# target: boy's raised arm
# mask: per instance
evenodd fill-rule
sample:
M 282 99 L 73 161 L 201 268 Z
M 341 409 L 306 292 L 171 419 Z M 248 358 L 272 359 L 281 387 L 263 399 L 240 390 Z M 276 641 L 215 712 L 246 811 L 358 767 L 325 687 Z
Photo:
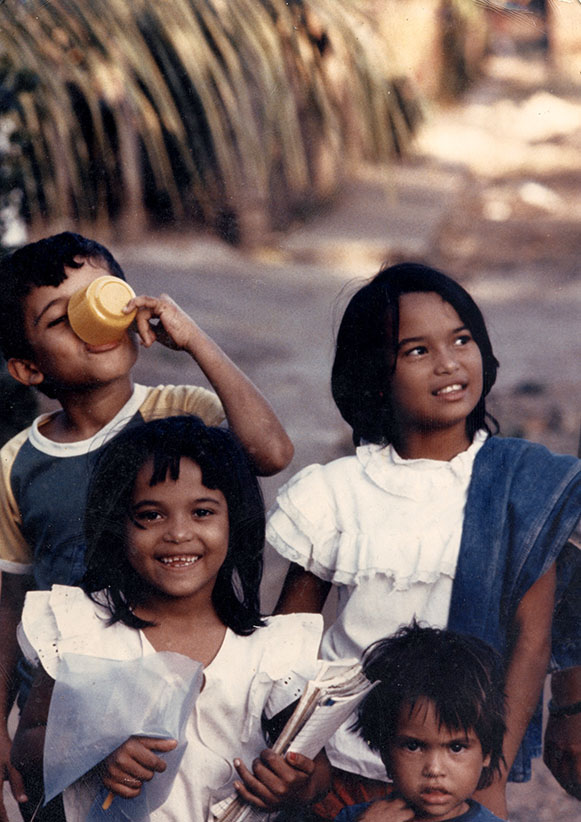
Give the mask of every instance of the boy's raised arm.
M 254 463 L 257 473 L 264 476 L 275 474 L 287 466 L 293 455 L 293 446 L 272 408 L 257 388 L 208 335 L 165 293 L 158 298 L 141 295 L 130 301 L 126 307 L 126 312 L 138 308 L 136 321 L 139 334 L 144 347 L 150 347 L 156 340 L 169 348 L 187 351 L 198 364 L 221 400 L 230 428 L 239 438 Z M 159 325 L 154 325 L 149 321 L 159 319 Z
M 2 771 L 2 782 L 9 780 L 14 799 L 23 803 L 26 799 L 22 778 L 17 769 L 12 766 L 10 759 L 11 742 L 8 732 L 8 717 L 13 703 L 16 667 L 20 654 L 16 631 L 21 618 L 25 595 L 31 581 L 30 576 L 1 573 L 0 608 L 0 704 L 1 708 L 0 727 L 0 767 Z M 0 822 L 7 822 L 8 819 L 0 793 Z

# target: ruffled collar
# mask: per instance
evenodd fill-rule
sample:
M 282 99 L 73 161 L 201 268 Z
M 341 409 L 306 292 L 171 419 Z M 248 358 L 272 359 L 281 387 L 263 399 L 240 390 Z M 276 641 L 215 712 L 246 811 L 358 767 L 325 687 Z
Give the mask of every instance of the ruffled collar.
M 392 445 L 384 446 L 373 444 L 366 444 L 356 448 L 356 457 L 366 475 L 378 486 L 394 495 L 419 500 L 429 498 L 435 491 L 440 495 L 446 488 L 461 485 L 468 485 L 476 455 L 488 437 L 487 431 L 479 430 L 475 435 L 470 446 L 449 461 L 426 459 L 405 459 L 400 457 Z

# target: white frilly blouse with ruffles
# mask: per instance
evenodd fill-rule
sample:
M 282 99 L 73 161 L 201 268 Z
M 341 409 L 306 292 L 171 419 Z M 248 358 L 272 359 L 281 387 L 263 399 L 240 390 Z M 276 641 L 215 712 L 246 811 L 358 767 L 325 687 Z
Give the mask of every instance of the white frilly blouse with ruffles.
M 321 649 L 322 658 L 359 657 L 372 642 L 390 635 L 414 618 L 435 627 L 446 627 L 460 544 L 464 511 L 475 456 L 488 436 L 479 430 L 469 448 L 449 461 L 400 458 L 394 448 L 368 444 L 358 447 L 354 456 L 338 459 L 326 465 L 309 465 L 282 487 L 268 519 L 267 540 L 284 557 L 338 587 L 337 619 L 325 632 Z M 386 779 L 382 762 L 359 737 L 347 730 L 347 722 L 325 748 L 334 766 L 375 779 Z
M 265 627 L 257 628 L 250 636 L 241 636 L 228 629 L 217 655 L 204 670 L 204 685 L 186 727 L 187 747 L 168 800 L 150 816 L 152 822 L 206 822 L 212 805 L 233 793 L 233 781 L 238 778 L 232 761 L 237 756 L 250 768 L 253 760 L 266 745 L 261 728 L 261 717 L 274 685 L 290 681 L 292 672 L 302 682 L 313 675 L 323 626 L 321 615 L 298 614 L 267 618 Z M 106 624 L 110 613 L 106 608 L 94 603 L 78 587 L 54 586 L 51 591 L 32 592 L 27 595 L 19 637 L 23 652 L 32 663 L 40 663 L 52 678 L 57 678 L 61 655 L 67 652 L 118 660 L 135 659 L 156 652 L 143 633 L 120 623 Z M 67 822 L 80 822 L 84 820 L 100 786 L 90 779 L 77 782 L 63 793 Z M 285 705 L 294 700 L 293 694 L 281 697 Z

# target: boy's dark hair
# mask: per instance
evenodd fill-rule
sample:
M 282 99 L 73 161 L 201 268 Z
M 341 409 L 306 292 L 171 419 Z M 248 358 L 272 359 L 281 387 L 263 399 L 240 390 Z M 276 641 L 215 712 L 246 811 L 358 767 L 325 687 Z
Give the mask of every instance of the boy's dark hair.
M 33 288 L 45 286 L 59 286 L 66 278 L 64 267 L 79 268 L 83 265 L 74 258 L 103 263 L 112 275 L 125 279 L 123 270 L 110 252 L 101 244 L 72 232 L 63 232 L 23 246 L 0 260 L 0 286 L 2 293 L 0 304 L 0 348 L 6 359 L 12 358 L 31 359 L 32 353 L 25 333 L 23 303 Z
M 467 434 L 471 440 L 478 429 L 483 428 L 493 433 L 486 420 L 487 415 L 493 424 L 495 434 L 498 430 L 497 422 L 486 413 L 485 398 L 494 384 L 499 363 L 495 357 L 483 317 L 476 303 L 462 286 L 438 270 L 416 263 L 407 262 L 384 268 L 352 297 L 344 313 L 337 336 L 335 357 L 332 370 L 331 387 L 334 400 L 341 414 L 353 430 L 353 442 L 358 446 L 362 440 L 383 445 L 394 441 L 395 419 L 391 403 L 391 380 L 395 367 L 399 329 L 399 299 L 402 294 L 420 292 L 435 292 L 454 308 L 473 336 L 480 350 L 483 363 L 483 393 L 478 403 L 467 419 Z
M 264 504 L 259 484 L 242 446 L 229 430 L 207 426 L 196 416 L 175 416 L 129 426 L 106 446 L 99 458 L 90 483 L 85 519 L 86 553 L 86 572 L 81 584 L 84 591 L 94 599 L 97 591 L 106 590 L 112 615 L 111 622 L 120 621 L 136 629 L 150 624 L 134 616 L 133 610 L 143 599 L 145 586 L 126 558 L 126 530 L 137 474 L 146 463 L 152 462 L 151 487 L 169 478 L 178 479 L 181 458 L 191 459 L 200 467 L 204 486 L 222 491 L 227 503 L 229 523 L 229 544 L 226 558 L 217 576 L 212 596 L 214 606 L 221 620 L 237 634 L 250 634 L 261 623 L 259 598 L 265 525 Z
M 379 682 L 360 705 L 355 727 L 372 748 L 380 753 L 388 774 L 390 770 L 390 749 L 395 740 L 402 708 L 407 708 L 411 713 L 419 700 L 426 699 L 433 703 L 439 722 L 448 729 L 455 731 L 473 731 L 479 739 L 484 757 L 490 755 L 490 764 L 483 768 L 478 787 L 483 788 L 490 784 L 503 759 L 502 750 L 505 727 L 504 669 L 501 656 L 486 643 L 477 638 L 449 631 L 420 626 L 415 623 L 402 628 L 392 636 L 374 643 L 365 651 L 363 659 L 364 671 L 369 680 Z

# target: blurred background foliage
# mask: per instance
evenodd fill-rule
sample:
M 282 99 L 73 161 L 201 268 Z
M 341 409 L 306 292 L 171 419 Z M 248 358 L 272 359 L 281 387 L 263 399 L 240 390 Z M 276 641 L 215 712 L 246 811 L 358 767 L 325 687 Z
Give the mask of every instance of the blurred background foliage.
M 21 184 L 20 149 L 21 137 L 16 125 L 19 119 L 21 95 L 33 92 L 37 84 L 37 78 L 27 69 L 17 70 L 9 58 L 4 54 L 0 59 L 0 256 L 26 240 L 26 232 L 20 216 L 21 200 Z M 36 414 L 38 409 L 35 391 L 13 380 L 8 373 L 3 359 L 0 354 L 0 446 L 30 423 Z
M 61 226 L 131 238 L 151 228 L 202 225 L 233 242 L 251 242 L 272 229 L 283 229 L 333 194 L 357 162 L 386 162 L 405 149 L 421 116 L 422 102 L 415 80 L 395 56 L 398 44 L 384 0 L 131 0 L 50 0 L 13 0 L 0 6 L 0 52 L 13 70 L 36 80 L 19 89 L 17 106 L 12 112 L 12 143 L 19 155 L 16 166 L 24 216 L 35 233 Z M 450 51 L 452 63 L 438 70 L 454 92 L 458 70 L 469 76 L 456 56 L 466 53 L 466 15 L 478 8 L 472 0 L 434 0 L 440 27 L 436 49 Z M 394 12 L 410 4 L 405 0 L 387 0 Z

